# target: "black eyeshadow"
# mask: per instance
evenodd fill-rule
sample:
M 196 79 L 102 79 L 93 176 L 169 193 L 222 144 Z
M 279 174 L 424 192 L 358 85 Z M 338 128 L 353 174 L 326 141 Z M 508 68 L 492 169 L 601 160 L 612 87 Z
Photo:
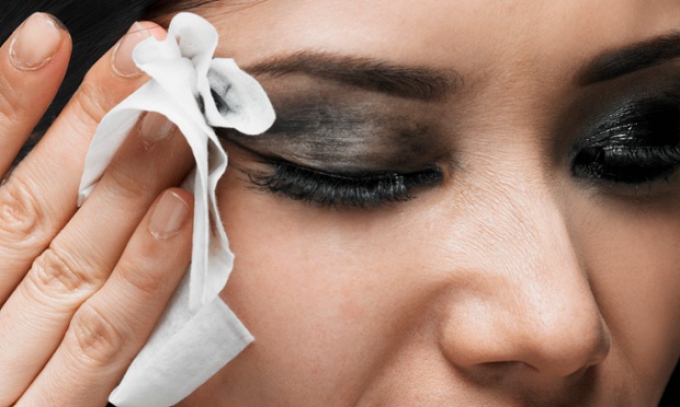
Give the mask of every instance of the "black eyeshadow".
M 652 97 L 646 97 L 628 102 L 616 110 L 600 119 L 574 146 L 574 151 L 586 145 L 596 145 L 605 143 L 631 147 L 652 146 L 662 146 L 680 142 L 680 96 L 672 93 L 665 93 Z
M 572 173 L 577 177 L 604 181 L 620 184 L 631 184 L 650 183 L 658 179 L 665 179 L 677 170 L 680 165 L 680 96 L 671 92 L 663 92 L 657 95 L 634 98 L 609 114 L 601 117 L 583 137 L 576 142 L 572 150 Z
M 405 110 L 395 109 L 380 103 L 346 103 L 335 99 L 317 98 L 306 99 L 297 97 L 274 103 L 279 118 L 267 133 L 255 137 L 245 136 L 233 131 L 218 130 L 218 136 L 268 158 L 276 158 L 327 171 L 343 172 L 388 170 L 402 172 L 416 171 L 442 156 L 443 139 L 433 126 L 424 124 L 422 120 L 412 116 Z

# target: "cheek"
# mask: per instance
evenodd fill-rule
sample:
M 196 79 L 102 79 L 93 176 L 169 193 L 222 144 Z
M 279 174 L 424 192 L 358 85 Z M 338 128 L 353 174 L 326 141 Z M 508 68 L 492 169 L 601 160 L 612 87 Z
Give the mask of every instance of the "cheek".
M 614 345 L 619 347 L 628 358 L 642 381 L 646 380 L 648 385 L 658 388 L 658 383 L 664 383 L 674 366 L 680 352 L 680 231 L 680 205 L 676 202 L 663 208 L 645 204 L 625 204 L 620 202 L 592 199 L 588 201 L 568 203 L 581 214 L 571 217 L 573 233 L 589 275 L 592 288 L 612 336 Z
M 263 400 L 276 405 L 283 398 L 302 406 L 307 399 L 313 405 L 328 397 L 326 405 L 348 404 L 389 354 L 401 337 L 398 333 L 411 324 L 409 316 L 426 295 L 426 287 L 415 287 L 406 272 L 414 267 L 405 257 L 394 254 L 407 252 L 398 236 L 402 235 L 400 223 L 381 215 L 313 208 L 305 204 L 275 197 L 261 191 L 248 188 L 234 174 L 226 176 L 218 189 L 220 208 L 232 249 L 236 256 L 234 272 L 222 296 L 257 339 L 234 363 L 227 366 L 243 383 L 254 383 L 276 395 L 277 400 Z

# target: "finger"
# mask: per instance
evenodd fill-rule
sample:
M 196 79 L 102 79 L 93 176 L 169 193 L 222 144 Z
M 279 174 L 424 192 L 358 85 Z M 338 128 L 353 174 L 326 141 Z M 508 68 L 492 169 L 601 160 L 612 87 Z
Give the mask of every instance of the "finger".
M 20 26 L 0 49 L 0 178 L 3 178 L 20 149 L 48 107 L 55 95 L 65 74 L 71 50 L 71 39 L 64 26 L 53 16 L 43 13 L 35 13 Z
M 131 49 L 139 42 L 155 32 L 162 32 L 161 28 L 151 22 L 133 27 L 117 46 L 98 61 L 87 75 L 80 88 L 38 145 L 20 164 L 0 189 L 0 258 L 4 259 L 0 266 L 0 305 L 4 302 L 29 268 L 33 260 L 40 254 L 76 211 L 77 191 L 87 149 L 98 124 L 105 113 L 144 83 L 148 79 L 142 76 L 120 75 L 122 71 L 130 73 Z M 121 65 L 125 68 L 114 69 L 114 65 Z
M 161 191 L 180 182 L 193 164 L 193 157 L 183 137 L 161 115 L 149 114 L 143 118 L 140 127 L 128 139 L 90 198 L 56 237 L 46 251 L 40 255 L 29 272 L 0 311 L 0 332 L 8 332 L 0 335 L 0 366 L 11 366 L 11 375 L 0 380 L 0 394 L 16 393 L 27 387 L 50 357 L 58 345 L 74 313 L 86 300 L 102 287 L 119 260 L 131 236 L 151 204 Z
M 190 261 L 191 249 L 191 195 L 186 191 L 175 189 L 164 193 L 136 231 L 112 275 L 103 288 L 81 307 L 75 315 L 61 344 L 51 360 L 19 401 L 17 406 L 89 406 L 105 405 L 108 396 L 117 384 L 134 357 L 146 341 Z

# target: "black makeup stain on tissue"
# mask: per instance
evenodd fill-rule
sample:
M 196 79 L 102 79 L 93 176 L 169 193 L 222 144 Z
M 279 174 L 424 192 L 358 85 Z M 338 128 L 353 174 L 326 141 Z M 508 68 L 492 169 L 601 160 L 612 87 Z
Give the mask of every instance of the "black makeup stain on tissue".
M 215 102 L 216 107 L 219 113 L 223 115 L 223 116 L 230 112 L 231 110 L 226 102 L 224 97 L 211 88 L 211 93 Z M 223 92 L 226 97 L 232 85 L 227 84 Z
M 205 102 L 202 96 L 203 95 L 197 94 L 193 97 L 195 97 L 198 107 L 202 114 L 203 115 L 205 116 Z

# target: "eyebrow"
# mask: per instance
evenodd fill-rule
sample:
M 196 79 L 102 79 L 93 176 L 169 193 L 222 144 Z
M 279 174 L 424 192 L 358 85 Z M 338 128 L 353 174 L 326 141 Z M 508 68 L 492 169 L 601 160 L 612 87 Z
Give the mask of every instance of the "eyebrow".
M 680 57 L 680 31 L 654 38 L 619 49 L 609 50 L 598 56 L 581 70 L 577 76 L 577 82 L 581 85 L 588 85 L 615 79 L 637 71 L 659 65 Z
M 338 55 L 305 51 L 286 56 L 273 58 L 256 64 L 244 69 L 255 76 L 264 74 L 276 77 L 299 73 L 318 78 L 399 97 L 424 101 L 439 101 L 462 86 L 462 77 L 452 70 L 438 70 L 422 67 L 398 66 L 385 61 L 368 58 Z

